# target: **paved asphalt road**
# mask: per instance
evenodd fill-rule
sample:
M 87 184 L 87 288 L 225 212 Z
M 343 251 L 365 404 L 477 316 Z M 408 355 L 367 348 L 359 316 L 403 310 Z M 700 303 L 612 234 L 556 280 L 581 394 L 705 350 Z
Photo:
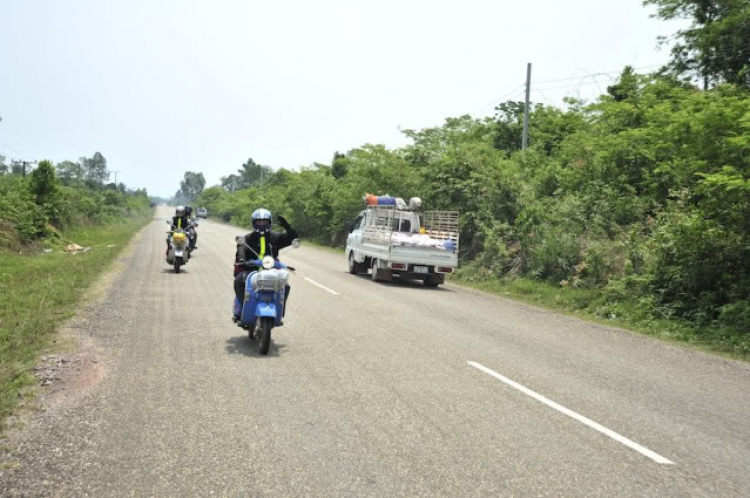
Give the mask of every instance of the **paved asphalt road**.
M 281 259 L 296 266 L 285 327 L 275 330 L 270 355 L 264 358 L 230 319 L 232 265 L 236 228 L 204 221 L 199 229 L 199 249 L 182 274 L 174 274 L 163 260 L 166 208 L 160 208 L 156 220 L 137 237 L 102 301 L 89 307 L 76 325 L 81 341 L 97 350 L 105 376 L 76 394 L 48 402 L 45 409 L 7 439 L 5 463 L 0 470 L 0 496 L 5 497 L 519 497 L 750 497 L 750 366 L 454 286 L 431 290 L 418 283 L 375 284 L 368 278 L 348 275 L 344 256 L 307 247 L 286 253 Z

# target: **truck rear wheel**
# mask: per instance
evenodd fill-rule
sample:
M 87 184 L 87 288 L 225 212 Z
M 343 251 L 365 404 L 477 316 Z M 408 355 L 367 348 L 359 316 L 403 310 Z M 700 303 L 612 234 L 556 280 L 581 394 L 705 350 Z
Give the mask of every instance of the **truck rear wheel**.
M 424 283 L 425 287 L 430 288 L 437 288 L 440 284 L 444 283 L 444 276 L 440 275 L 431 275 L 424 280 Z
M 367 273 L 367 262 L 359 263 L 354 259 L 354 253 L 352 252 L 349 257 L 348 262 L 348 269 L 350 274 L 358 275 Z
M 373 258 L 371 266 L 372 270 L 372 280 L 377 282 L 380 281 L 392 281 L 392 271 L 388 269 L 380 268 L 379 265 L 379 260 Z

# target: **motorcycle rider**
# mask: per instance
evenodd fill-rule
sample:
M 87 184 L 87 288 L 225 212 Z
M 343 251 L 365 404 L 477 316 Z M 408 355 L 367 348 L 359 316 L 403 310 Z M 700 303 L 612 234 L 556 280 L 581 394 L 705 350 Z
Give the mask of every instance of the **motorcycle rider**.
M 177 206 L 174 217 L 172 219 L 172 225 L 177 228 L 181 228 L 181 229 L 185 230 L 189 224 L 189 219 L 186 212 L 186 208 L 183 206 Z
M 271 232 L 272 224 L 272 215 L 269 210 L 261 208 L 252 212 L 252 222 L 253 232 L 246 234 L 243 240 L 250 249 L 242 245 L 238 245 L 234 262 L 240 262 L 250 259 L 261 259 L 266 255 L 270 255 L 277 259 L 279 250 L 292 244 L 292 241 L 298 237 L 297 233 L 282 215 L 277 216 L 278 223 L 286 232 Z M 255 265 L 235 265 L 234 273 L 235 277 L 234 284 L 235 293 L 239 302 L 243 303 L 246 278 L 251 273 L 258 270 Z M 290 289 L 288 285 L 285 290 L 285 304 L 289 295 Z
M 189 219 L 186 213 L 184 206 L 177 206 L 174 216 L 171 223 L 174 229 L 178 228 L 186 230 L 189 225 Z M 170 237 L 168 235 L 167 240 L 167 252 L 169 249 Z
M 189 224 L 187 230 L 192 235 L 191 246 L 191 250 L 197 248 L 197 238 L 198 236 L 197 231 L 194 225 L 194 218 L 192 214 L 193 208 L 189 205 L 185 205 L 185 211 Z

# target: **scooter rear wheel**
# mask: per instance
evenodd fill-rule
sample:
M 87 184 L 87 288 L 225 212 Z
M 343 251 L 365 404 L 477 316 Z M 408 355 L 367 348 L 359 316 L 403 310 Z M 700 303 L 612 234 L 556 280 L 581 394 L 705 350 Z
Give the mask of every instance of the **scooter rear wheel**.
M 271 342 L 271 330 L 273 326 L 273 319 L 268 317 L 261 318 L 260 331 L 260 346 L 259 351 L 261 355 L 267 355 L 269 351 Z

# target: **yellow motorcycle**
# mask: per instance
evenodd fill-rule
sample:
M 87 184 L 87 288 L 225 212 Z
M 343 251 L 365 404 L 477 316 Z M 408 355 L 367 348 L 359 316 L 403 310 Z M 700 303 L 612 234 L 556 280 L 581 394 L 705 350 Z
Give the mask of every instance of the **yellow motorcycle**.
M 167 223 L 171 226 L 171 230 L 167 232 L 169 239 L 169 247 L 167 251 L 167 263 L 174 266 L 175 273 L 180 273 L 181 267 L 186 264 L 187 264 L 190 258 L 190 241 L 188 235 L 184 229 L 175 227 L 168 220 Z

